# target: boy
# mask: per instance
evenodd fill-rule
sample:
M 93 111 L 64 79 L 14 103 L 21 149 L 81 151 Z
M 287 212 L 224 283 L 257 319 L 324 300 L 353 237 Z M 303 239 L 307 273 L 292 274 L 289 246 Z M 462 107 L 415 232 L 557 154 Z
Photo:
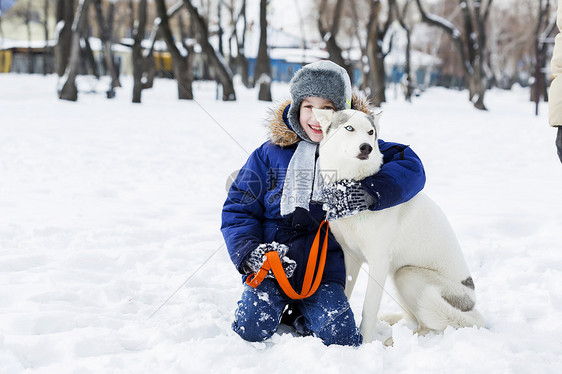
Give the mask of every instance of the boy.
M 322 206 L 321 192 L 317 186 L 317 147 L 322 138 L 320 125 L 312 113 L 312 108 L 339 110 L 349 108 L 370 112 L 369 103 L 351 94 L 351 82 L 345 69 L 329 61 L 320 61 L 305 66 L 296 73 L 290 84 L 291 99 L 272 112 L 272 118 L 269 124 L 269 140 L 251 154 L 232 185 L 223 208 L 221 229 L 232 261 L 244 279 L 261 268 L 266 252 L 277 251 L 289 281 L 297 292 L 301 290 L 308 256 L 314 237 L 325 215 Z M 232 327 L 235 332 L 247 341 L 262 341 L 267 339 L 278 329 L 283 311 L 290 304 L 295 304 L 302 314 L 299 320 L 301 331 L 318 337 L 327 345 L 333 344 L 358 346 L 362 340 L 344 291 L 345 271 L 342 249 L 330 234 L 326 262 L 321 284 L 317 291 L 307 298 L 295 302 L 284 294 L 271 274 L 255 289 L 245 284 Z M 420 160 L 408 146 L 380 141 L 379 146 L 384 158 L 384 164 L 377 174 L 347 186 L 345 195 L 330 199 L 327 207 L 331 218 L 345 217 L 366 209 L 374 210 L 383 209 L 405 202 L 417 194 L 425 185 L 425 173 Z

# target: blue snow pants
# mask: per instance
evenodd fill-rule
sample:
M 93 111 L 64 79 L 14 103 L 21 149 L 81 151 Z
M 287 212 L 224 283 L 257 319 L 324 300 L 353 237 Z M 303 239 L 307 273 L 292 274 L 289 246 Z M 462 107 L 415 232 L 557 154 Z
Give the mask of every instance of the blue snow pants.
M 303 315 L 305 328 L 312 334 L 322 340 L 324 344 L 329 345 L 333 344 L 342 345 L 359 346 L 362 341 L 362 337 L 355 323 L 354 316 L 341 284 L 334 282 L 330 282 L 321 285 L 313 295 L 305 299 L 295 301 Z M 235 314 L 235 319 L 232 325 L 232 329 L 245 340 L 253 342 L 263 341 L 271 337 L 278 328 L 284 308 L 293 301 L 285 296 L 279 288 L 275 280 L 266 277 L 256 289 L 245 284 L 242 296 Z

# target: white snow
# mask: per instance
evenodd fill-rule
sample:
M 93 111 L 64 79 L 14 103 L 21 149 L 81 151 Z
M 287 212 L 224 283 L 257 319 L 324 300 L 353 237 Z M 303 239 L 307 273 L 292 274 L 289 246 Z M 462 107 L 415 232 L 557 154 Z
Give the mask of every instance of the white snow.
M 383 106 L 381 139 L 410 144 L 423 160 L 427 174 L 426 192 L 444 209 L 458 235 L 475 282 L 479 308 L 486 320 L 486 329 L 447 329 L 444 334 L 413 336 L 411 326 L 401 322 L 391 328 L 395 346 L 385 348 L 379 341 L 356 348 L 324 345 L 315 337 L 298 338 L 284 330 L 265 343 L 246 343 L 229 328 L 243 284 L 228 257 L 219 229 L 221 208 L 229 175 L 241 166 L 251 151 L 265 140 L 264 118 L 271 104 L 257 101 L 257 93 L 237 85 L 237 102 L 215 101 L 215 83 L 194 83 L 196 101 L 178 102 L 175 82 L 157 79 L 154 89 L 143 92 L 143 104 L 131 104 L 131 82 L 126 76 L 115 100 L 106 100 L 101 85 L 83 77 L 78 103 L 57 100 L 55 76 L 0 75 L 0 373 L 274 373 L 278 372 L 369 373 L 558 373 L 562 368 L 562 170 L 554 145 L 555 130 L 547 126 L 547 106 L 542 104 L 537 118 L 527 90 L 491 91 L 485 96 L 489 112 L 476 111 L 468 102 L 467 93 L 433 88 L 409 104 L 387 91 L 391 102 Z M 351 301 L 358 323 L 367 276 L 362 273 Z M 395 313 L 401 311 L 391 297 L 385 294 L 381 311 Z M 288 97 L 288 86 L 272 83 L 274 100 Z

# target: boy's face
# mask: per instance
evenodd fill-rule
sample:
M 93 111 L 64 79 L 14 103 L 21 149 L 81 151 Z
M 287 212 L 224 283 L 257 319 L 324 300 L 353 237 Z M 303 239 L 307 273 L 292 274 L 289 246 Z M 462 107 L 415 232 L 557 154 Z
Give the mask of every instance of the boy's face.
M 307 97 L 302 102 L 300 108 L 300 115 L 299 120 L 301 126 L 311 141 L 319 143 L 322 140 L 323 134 L 319 123 L 313 113 L 311 108 L 320 109 L 328 109 L 335 110 L 335 106 L 332 102 L 320 97 Z

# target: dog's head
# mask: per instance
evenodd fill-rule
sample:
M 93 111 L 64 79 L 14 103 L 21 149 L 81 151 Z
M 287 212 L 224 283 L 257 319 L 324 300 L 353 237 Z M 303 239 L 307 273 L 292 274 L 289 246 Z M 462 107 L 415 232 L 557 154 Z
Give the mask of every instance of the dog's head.
M 338 179 L 353 179 L 360 180 L 379 171 L 382 162 L 382 155 L 378 147 L 378 122 L 380 114 L 370 115 L 363 112 L 349 109 L 336 112 L 329 110 L 313 109 L 313 112 L 321 126 L 324 136 L 320 146 L 320 165 L 322 170 L 336 170 Z

